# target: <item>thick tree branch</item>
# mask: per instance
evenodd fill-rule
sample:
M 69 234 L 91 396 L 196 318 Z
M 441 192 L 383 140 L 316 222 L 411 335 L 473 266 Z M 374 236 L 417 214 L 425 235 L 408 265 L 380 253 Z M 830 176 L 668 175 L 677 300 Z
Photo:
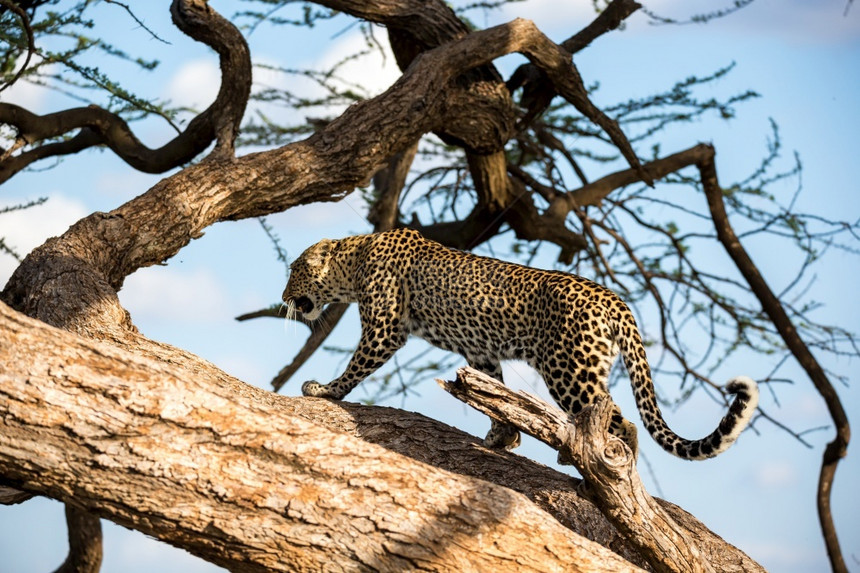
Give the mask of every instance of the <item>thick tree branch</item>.
M 222 77 L 220 89 L 214 102 L 205 111 L 191 119 L 185 131 L 156 150 L 145 146 L 121 117 L 97 106 L 75 108 L 40 116 L 14 104 L 0 103 L 0 123 L 16 128 L 19 138 L 30 144 L 65 135 L 77 129 L 82 131 L 69 142 L 50 143 L 4 158 L 0 163 L 0 184 L 37 160 L 78 152 L 88 147 L 106 145 L 128 164 L 138 170 L 150 173 L 159 173 L 186 163 L 201 153 L 215 140 L 218 148 L 230 153 L 250 94 L 251 78 L 251 62 L 247 43 L 236 27 L 217 13 L 204 0 L 174 0 L 171 7 L 174 24 L 188 36 L 211 47 L 219 54 Z
M 0 373 L 0 472 L 9 482 L 25 490 L 45 494 L 179 546 L 207 560 L 235 571 L 313 571 L 333 562 L 345 569 L 456 571 L 466 567 L 481 570 L 631 571 L 635 568 L 605 548 L 570 532 L 519 494 L 492 484 L 443 471 L 342 433 L 336 433 L 289 413 L 282 407 L 292 402 L 325 401 L 302 399 L 291 401 L 236 382 L 220 383 L 202 370 L 193 374 L 61 331 L 22 316 L 0 303 L 0 359 L 10 367 Z
M 494 535 L 479 502 L 485 492 L 491 504 L 507 504 L 508 508 L 489 520 L 524 515 L 530 548 L 536 535 L 551 544 L 557 529 L 530 521 L 533 514 L 506 490 L 455 475 L 472 476 L 520 491 L 567 527 L 637 562 L 636 550 L 590 504 L 576 496 L 574 479 L 516 455 L 487 450 L 475 438 L 423 416 L 399 410 L 316 399 L 289 399 L 240 383 L 205 362 L 174 349 L 158 362 L 57 330 L 14 313 L 0 303 L 0 358 L 9 368 L 0 372 L 0 473 L 12 485 L 60 499 L 182 547 L 214 562 L 243 571 L 234 561 L 251 555 L 252 564 L 277 559 L 285 567 L 300 571 L 304 560 L 291 561 L 297 551 L 310 551 L 309 559 L 355 559 L 386 530 L 359 527 L 370 518 L 361 508 L 374 507 L 374 516 L 393 516 L 387 532 L 395 536 L 410 523 L 426 524 L 422 496 L 464 488 L 457 504 L 481 516 L 454 529 L 483 527 L 481 535 Z M 681 509 L 661 501 L 665 510 L 694 535 L 707 559 L 726 571 L 754 571 L 758 566 Z M 334 530 L 354 518 L 357 522 L 336 549 L 292 545 L 306 539 L 340 539 Z M 436 529 L 414 527 L 401 544 L 419 536 L 418 547 L 435 549 Z M 560 571 L 574 566 L 578 554 L 559 549 Z M 410 518 L 398 521 L 393 504 L 402 503 L 410 507 Z M 425 515 L 451 511 L 443 502 Z M 408 490 L 402 498 L 384 483 Z M 331 497 L 341 506 L 314 501 Z M 373 492 L 364 492 L 374 471 Z M 393 464 L 393 477 L 379 475 Z
M 705 193 L 718 238 L 747 282 L 788 348 L 802 367 L 825 402 L 836 429 L 834 440 L 827 445 L 824 452 L 818 486 L 817 503 L 820 524 L 833 571 L 840 573 L 848 572 L 839 543 L 831 511 L 830 494 L 838 462 L 846 456 L 850 435 L 850 425 L 838 394 L 823 369 L 806 344 L 801 338 L 779 299 L 773 292 L 740 242 L 729 221 L 723 200 L 723 191 L 718 182 L 713 147 L 707 147 L 709 152 L 698 164 Z

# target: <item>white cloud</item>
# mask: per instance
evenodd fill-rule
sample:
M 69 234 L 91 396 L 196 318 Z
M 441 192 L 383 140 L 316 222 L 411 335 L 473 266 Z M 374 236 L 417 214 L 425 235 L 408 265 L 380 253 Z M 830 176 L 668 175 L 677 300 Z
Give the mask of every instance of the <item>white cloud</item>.
M 798 472 L 796 466 L 786 461 L 778 460 L 776 461 L 772 460 L 763 462 L 755 468 L 754 478 L 758 486 L 768 489 L 778 487 L 782 488 L 794 485 L 798 482 Z
M 384 48 L 384 57 L 377 49 L 373 49 L 369 54 L 346 63 L 339 67 L 336 75 L 346 84 L 360 85 L 372 95 L 376 95 L 382 92 L 397 80 L 401 74 L 387 41 L 383 39 L 381 43 Z M 361 32 L 357 31 L 344 36 L 334 43 L 312 65 L 313 69 L 325 70 L 330 69 L 337 64 L 352 55 L 367 49 L 366 41 Z
M 50 237 L 60 235 L 66 231 L 70 225 L 87 215 L 89 211 L 82 203 L 59 194 L 54 194 L 47 202 L 41 205 L 0 215 L 0 237 L 22 257 Z M 0 255 L 0 285 L 5 284 L 18 264 L 13 258 L 7 255 Z
M 20 80 L 14 84 L 3 92 L 2 98 L 5 103 L 13 103 L 23 107 L 29 111 L 38 114 L 42 114 L 46 113 L 45 104 L 49 92 L 48 88 L 30 83 L 24 80 Z
M 139 270 L 127 278 L 119 295 L 122 305 L 129 311 L 136 322 L 142 319 L 206 322 L 222 315 L 228 299 L 223 288 L 214 275 L 208 270 L 198 270 L 186 273 L 163 267 L 150 267 Z
M 216 59 L 212 58 L 194 60 L 184 63 L 168 83 L 163 97 L 170 100 L 173 104 L 185 106 L 201 111 L 210 105 L 217 95 L 221 80 L 221 74 Z

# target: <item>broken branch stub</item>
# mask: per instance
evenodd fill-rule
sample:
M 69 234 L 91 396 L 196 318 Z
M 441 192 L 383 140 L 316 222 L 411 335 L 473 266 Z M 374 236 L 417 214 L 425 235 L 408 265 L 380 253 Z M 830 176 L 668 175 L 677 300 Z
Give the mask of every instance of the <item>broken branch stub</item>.
M 444 389 L 462 401 L 495 419 L 511 424 L 560 452 L 560 459 L 573 464 L 587 483 L 584 493 L 628 540 L 655 571 L 706 572 L 714 570 L 693 543 L 691 533 L 673 520 L 645 489 L 635 467 L 636 457 L 623 441 L 607 432 L 613 408 L 609 400 L 598 401 L 571 419 L 566 414 L 535 397 L 523 392 L 515 392 L 483 373 L 471 368 L 460 368 L 454 381 L 438 381 Z

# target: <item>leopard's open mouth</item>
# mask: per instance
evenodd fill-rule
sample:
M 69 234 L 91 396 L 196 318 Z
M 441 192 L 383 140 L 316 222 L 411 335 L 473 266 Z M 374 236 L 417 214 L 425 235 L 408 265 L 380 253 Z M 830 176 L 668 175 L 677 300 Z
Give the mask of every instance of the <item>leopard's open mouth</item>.
M 313 310 L 314 306 L 313 302 L 309 298 L 305 296 L 301 296 L 294 299 L 294 303 L 297 308 L 304 314 L 308 314 Z

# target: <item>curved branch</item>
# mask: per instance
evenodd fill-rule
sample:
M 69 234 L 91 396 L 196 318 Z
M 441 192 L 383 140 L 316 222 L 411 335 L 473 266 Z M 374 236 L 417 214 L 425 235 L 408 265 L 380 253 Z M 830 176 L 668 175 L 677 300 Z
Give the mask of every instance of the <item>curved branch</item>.
M 641 181 L 638 170 L 632 169 L 626 169 L 608 175 L 583 186 L 564 195 L 564 202 L 560 202 L 558 206 L 569 210 L 576 206 L 597 205 L 615 189 Z M 697 164 L 708 155 L 710 147 L 705 144 L 699 144 L 691 148 L 647 163 L 643 166 L 656 180 L 685 167 Z
M 249 99 L 252 81 L 252 67 L 249 47 L 240 31 L 228 20 L 211 8 L 207 0 L 174 0 L 171 5 L 171 16 L 176 26 L 188 36 L 211 47 L 218 53 L 222 79 L 216 99 L 204 112 L 192 119 L 186 131 L 197 129 L 195 124 L 201 124 L 202 129 L 213 129 L 216 140 L 216 153 L 226 153 L 232 155 L 234 142 Z
M 149 148 L 139 140 L 125 120 L 113 113 L 96 106 L 75 108 L 40 116 L 14 104 L 0 103 L 0 123 L 16 128 L 19 138 L 30 144 L 62 136 L 80 128 L 81 132 L 70 141 L 44 145 L 0 161 L 0 184 L 37 160 L 74 153 L 93 146 L 106 145 L 128 164 L 138 170 L 149 173 L 159 173 L 190 161 L 216 140 L 216 150 L 232 153 L 233 143 L 250 94 L 251 80 L 251 61 L 247 44 L 238 29 L 201 0 L 174 0 L 171 8 L 174 24 L 188 36 L 211 47 L 219 54 L 222 79 L 217 98 L 206 110 L 192 119 L 185 130 L 169 142 L 156 149 Z
M 806 372 L 815 387 L 824 400 L 836 428 L 836 436 L 825 448 L 818 485 L 817 504 L 820 523 L 832 569 L 838 573 L 847 573 L 847 568 L 842 554 L 833 520 L 830 502 L 830 494 L 838 462 L 846 456 L 850 435 L 850 425 L 840 399 L 824 370 L 801 338 L 778 298 L 770 288 L 740 242 L 729 221 L 723 200 L 723 191 L 719 184 L 715 165 L 713 148 L 709 146 L 710 154 L 698 164 L 705 193 L 718 238 L 760 302 L 764 311 L 773 323 L 786 345 Z

